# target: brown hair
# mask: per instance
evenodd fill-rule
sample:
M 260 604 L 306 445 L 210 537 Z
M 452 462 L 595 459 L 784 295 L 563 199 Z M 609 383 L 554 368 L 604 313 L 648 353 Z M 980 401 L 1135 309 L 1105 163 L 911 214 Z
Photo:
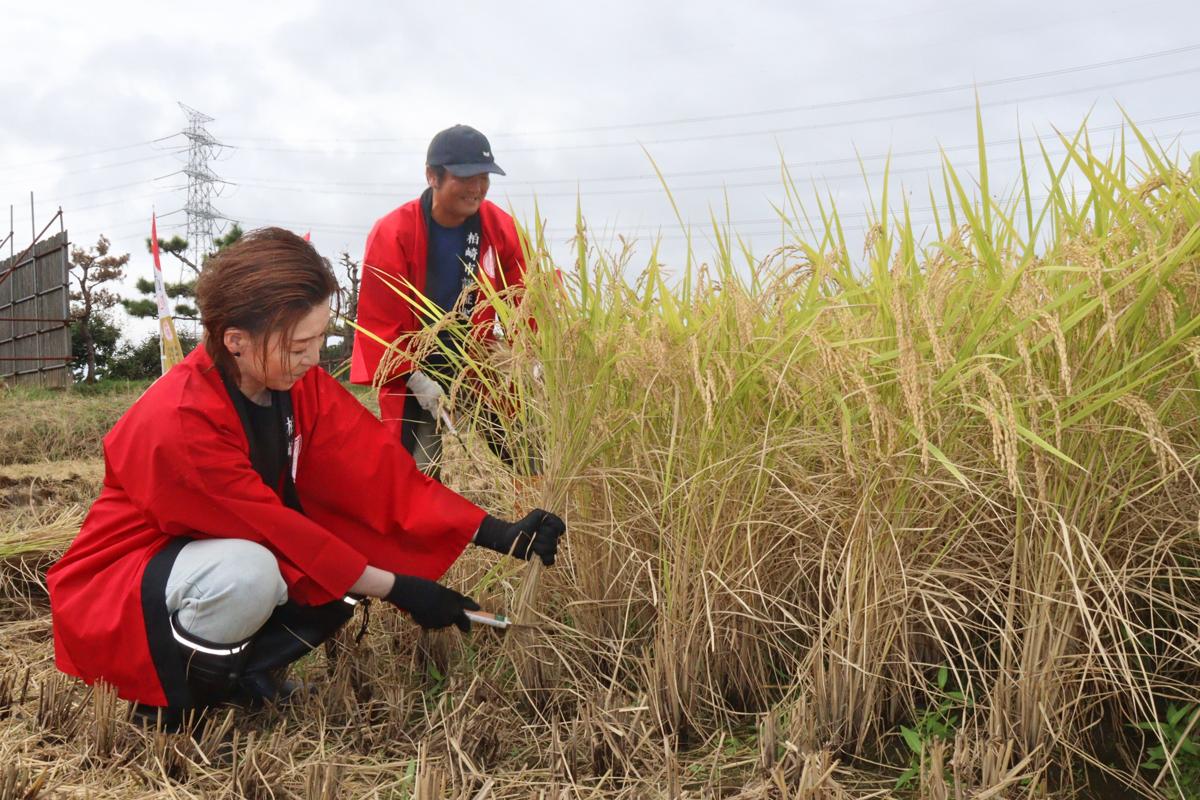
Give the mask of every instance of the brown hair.
M 292 232 L 275 226 L 250 231 L 209 260 L 202 271 L 196 286 L 196 297 L 203 322 L 206 349 L 215 364 L 235 380 L 240 376 L 236 361 L 224 344 L 224 334 L 230 328 L 242 328 L 264 344 L 277 332 L 281 337 L 281 352 L 290 347 L 290 335 L 296 323 L 320 303 L 325 302 L 338 291 L 338 286 L 329 263 L 311 244 Z

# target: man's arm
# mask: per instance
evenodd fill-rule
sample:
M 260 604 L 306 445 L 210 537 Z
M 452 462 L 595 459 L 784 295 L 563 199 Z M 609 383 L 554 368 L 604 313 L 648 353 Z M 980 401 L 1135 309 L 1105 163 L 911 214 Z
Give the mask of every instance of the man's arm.
M 351 367 L 351 382 L 368 385 L 375 381 L 376 373 L 388 352 L 387 345 L 413 330 L 413 312 L 402 292 L 408 291 L 406 283 L 410 276 L 407 257 L 393 228 L 381 220 L 372 230 L 367 241 L 363 262 Z M 414 367 L 408 360 L 391 353 L 388 358 L 391 368 L 385 383 L 411 371 Z

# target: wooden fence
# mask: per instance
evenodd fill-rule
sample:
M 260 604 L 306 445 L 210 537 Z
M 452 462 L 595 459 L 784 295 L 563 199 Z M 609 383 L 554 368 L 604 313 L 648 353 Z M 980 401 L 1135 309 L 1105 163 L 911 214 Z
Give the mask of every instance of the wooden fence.
M 27 252 L 0 262 L 0 383 L 25 384 L 59 388 L 70 384 L 71 339 L 69 326 L 68 237 L 65 230 L 37 243 Z

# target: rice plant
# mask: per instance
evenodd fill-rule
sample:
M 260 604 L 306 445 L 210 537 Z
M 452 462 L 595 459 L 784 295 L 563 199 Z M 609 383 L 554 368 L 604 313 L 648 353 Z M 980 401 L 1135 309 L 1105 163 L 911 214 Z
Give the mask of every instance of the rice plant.
M 792 240 L 761 262 L 717 219 L 711 224 L 716 253 L 669 271 L 656 255 L 635 271 L 630 246 L 615 252 L 594 246 L 579 213 L 574 268 L 559 276 L 539 224 L 529 230 L 529 288 L 520 307 L 502 293 L 487 292 L 510 336 L 506 360 L 464 358 L 461 396 L 503 410 L 512 446 L 536 448 L 543 505 L 566 510 L 570 532 L 564 567 L 543 573 L 538 592 L 509 590 L 510 611 L 544 621 L 550 633 L 531 642 L 541 667 L 527 670 L 519 647 L 515 676 L 540 714 L 570 718 L 586 707 L 645 707 L 654 731 L 684 750 L 737 731 L 770 729 L 784 758 L 772 759 L 781 786 L 799 781 L 807 756 L 824 751 L 898 776 L 910 761 L 900 733 L 946 702 L 947 683 L 964 698 L 951 740 L 937 743 L 940 768 L 923 770 L 921 791 L 1045 793 L 1101 769 L 1146 792 L 1124 724 L 1158 718 L 1161 708 L 1200 701 L 1200 495 L 1196 483 L 1200 443 L 1200 161 L 1180 166 L 1132 127 L 1107 151 L 1090 144 L 1085 129 L 1061 139 L 1067 155 L 1022 154 L 1021 183 L 1009 197 L 989 194 L 986 148 L 980 134 L 977 190 L 947 161 L 930 199 L 936 219 L 924 232 L 906 202 L 891 205 L 886 177 L 861 257 L 851 252 L 837 208 L 824 196 L 806 204 L 789 178 L 787 206 L 778 210 Z M 1030 186 L 1036 160 L 1050 177 L 1041 201 Z M 494 462 L 495 482 L 508 486 L 504 466 Z
M 712 252 L 667 265 L 653 242 L 643 264 L 632 242 L 600 247 L 578 212 L 574 264 L 555 263 L 538 215 L 528 229 L 529 286 L 518 306 L 511 291 L 484 291 L 507 335 L 499 353 L 457 353 L 456 416 L 444 476 L 502 516 L 536 504 L 564 512 L 570 531 L 553 570 L 468 553 L 448 578 L 486 605 L 536 628 L 424 636 L 398 615 L 378 612 L 361 642 L 350 629 L 299 669 L 322 686 L 295 709 L 223 716 L 198 742 L 130 725 L 108 695 L 61 682 L 49 660 L 48 614 L 33 566 L 79 523 L 67 472 L 94 483 L 100 474 L 66 466 L 51 497 L 42 466 L 7 467 L 5 503 L 40 506 L 6 514 L 0 551 L 0 717 L 1 795 L 190 796 L 629 798 L 1069 797 L 1106 778 L 1120 795 L 1185 796 L 1193 790 L 1200 679 L 1200 425 L 1200 160 L 1181 162 L 1130 129 L 1109 149 L 1093 145 L 1082 130 L 1061 140 L 1067 154 L 1027 153 L 1014 191 L 993 197 L 982 135 L 974 178 L 946 163 L 928 198 L 934 219 L 921 224 L 885 175 L 862 249 L 827 196 L 807 197 L 785 173 L 787 200 L 777 209 L 788 240 L 762 260 L 725 221 L 711 221 Z M 93 414 L 55 434 L 52 451 L 32 447 L 27 415 L 2 433 L 16 462 L 96 455 Z M 471 430 L 498 417 L 518 467 L 505 467 Z M 444 346 L 433 330 L 402 344 L 421 350 Z M 394 287 L 416 304 L 424 301 L 410 286 Z

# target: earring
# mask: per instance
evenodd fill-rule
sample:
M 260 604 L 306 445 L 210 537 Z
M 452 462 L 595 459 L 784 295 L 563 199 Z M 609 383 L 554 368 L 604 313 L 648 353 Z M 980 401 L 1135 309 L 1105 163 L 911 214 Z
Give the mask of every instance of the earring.
M 235 358 L 240 358 L 241 356 L 241 352 L 234 352 L 233 354 Z

